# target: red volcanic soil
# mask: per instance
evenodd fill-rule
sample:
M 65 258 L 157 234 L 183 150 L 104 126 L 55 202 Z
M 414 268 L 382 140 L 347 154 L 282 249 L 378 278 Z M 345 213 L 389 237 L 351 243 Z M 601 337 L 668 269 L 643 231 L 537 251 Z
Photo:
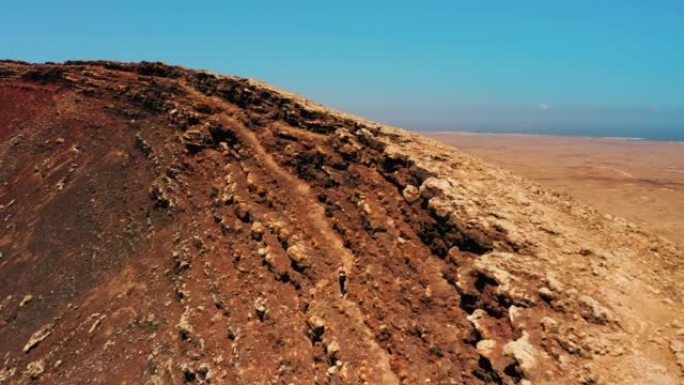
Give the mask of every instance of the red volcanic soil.
M 249 384 L 461 384 L 598 383 L 604 379 L 669 381 L 680 376 L 674 323 L 659 331 L 665 345 L 641 350 L 658 323 L 681 316 L 678 258 L 681 250 L 632 227 L 561 199 L 546 190 L 417 136 L 338 113 L 254 81 L 152 63 L 70 62 L 63 65 L 33 65 L 7 61 L 0 66 L 0 383 L 93 384 L 175 384 L 192 383 Z
M 445 245 L 426 246 L 422 239 L 439 236 L 443 229 L 425 211 L 406 202 L 386 171 L 403 165 L 386 164 L 381 151 L 348 138 L 330 134 L 337 128 L 361 129 L 353 120 L 321 120 L 315 111 L 299 110 L 294 102 L 243 81 L 155 65 L 82 64 L 34 66 L 6 62 L 0 87 L 2 142 L 2 226 L 0 270 L 1 294 L 0 356 L 7 358 L 6 367 L 17 367 L 16 380 L 29 363 L 39 360 L 44 372 L 37 377 L 47 383 L 125 383 L 212 382 L 227 383 L 395 383 L 400 379 L 478 383 L 497 375 L 479 366 L 471 327 L 453 287 L 429 293 L 441 270 L 448 271 Z M 488 236 L 477 233 L 474 238 L 453 234 L 454 241 L 464 244 L 464 257 L 491 248 Z M 33 333 L 43 328 L 49 335 L 33 346 L 26 345 Z M 417 177 L 407 168 L 400 177 L 412 181 Z

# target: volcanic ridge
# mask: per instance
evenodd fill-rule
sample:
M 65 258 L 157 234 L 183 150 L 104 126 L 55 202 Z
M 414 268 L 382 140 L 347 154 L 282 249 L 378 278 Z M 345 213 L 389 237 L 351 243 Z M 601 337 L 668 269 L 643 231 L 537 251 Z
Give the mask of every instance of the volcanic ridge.
M 548 189 L 421 136 L 334 111 L 261 82 L 156 63 L 72 62 L 39 65 L 3 60 L 0 71 L 0 384 L 382 384 L 681 384 L 684 379 L 683 247 L 618 218 L 604 214 Z

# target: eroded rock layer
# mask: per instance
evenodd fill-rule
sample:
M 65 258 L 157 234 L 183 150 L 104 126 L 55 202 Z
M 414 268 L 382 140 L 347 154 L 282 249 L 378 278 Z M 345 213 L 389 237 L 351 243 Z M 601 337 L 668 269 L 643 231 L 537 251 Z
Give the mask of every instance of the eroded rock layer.
M 681 248 L 621 220 L 601 214 L 512 175 L 416 135 L 332 111 L 259 82 L 152 63 L 70 62 L 59 66 L 4 62 L 0 63 L 0 383 L 285 384 L 513 384 L 680 383 L 684 362 Z

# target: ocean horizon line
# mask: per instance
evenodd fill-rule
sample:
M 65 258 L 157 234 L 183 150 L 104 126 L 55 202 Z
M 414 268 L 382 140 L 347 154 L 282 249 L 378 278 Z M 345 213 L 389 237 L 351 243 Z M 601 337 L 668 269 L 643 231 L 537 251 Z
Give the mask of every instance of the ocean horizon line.
M 684 140 L 672 139 L 664 139 L 644 137 L 619 136 L 603 135 L 588 135 L 565 133 L 539 133 L 517 132 L 486 131 L 464 130 L 436 130 L 414 129 L 412 131 L 423 134 L 453 134 L 482 135 L 505 136 L 510 136 L 545 137 L 568 138 L 576 138 L 625 141 L 666 142 L 684 144 Z

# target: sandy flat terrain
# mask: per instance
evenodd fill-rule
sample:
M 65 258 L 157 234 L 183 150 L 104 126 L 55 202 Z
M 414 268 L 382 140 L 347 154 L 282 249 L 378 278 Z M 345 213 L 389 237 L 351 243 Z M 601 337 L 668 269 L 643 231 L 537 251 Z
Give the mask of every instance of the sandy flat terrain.
M 637 141 L 615 139 L 494 134 L 448 133 L 425 133 L 430 137 L 451 145 L 494 164 L 511 170 L 583 201 L 605 212 L 624 217 L 673 240 L 684 243 L 684 143 L 672 142 Z

